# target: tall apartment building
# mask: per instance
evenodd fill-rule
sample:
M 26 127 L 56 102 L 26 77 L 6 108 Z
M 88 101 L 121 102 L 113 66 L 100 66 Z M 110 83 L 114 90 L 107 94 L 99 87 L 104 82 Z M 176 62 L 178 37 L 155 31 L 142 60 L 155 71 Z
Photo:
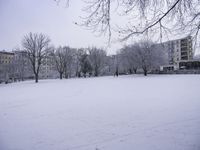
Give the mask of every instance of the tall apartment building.
M 168 61 L 169 65 L 176 65 L 181 61 L 192 60 L 193 58 L 192 40 L 192 37 L 190 36 L 184 38 L 171 41 L 168 41 L 164 43 L 164 46 L 168 54 Z
M 167 54 L 167 58 L 168 62 L 167 65 L 163 66 L 160 66 L 160 70 L 171 70 L 188 69 L 192 69 L 197 68 L 199 67 L 199 63 L 194 61 L 193 56 L 193 52 L 192 37 L 190 36 L 188 36 L 184 38 L 171 41 L 168 41 L 162 44 L 162 45 L 165 50 Z

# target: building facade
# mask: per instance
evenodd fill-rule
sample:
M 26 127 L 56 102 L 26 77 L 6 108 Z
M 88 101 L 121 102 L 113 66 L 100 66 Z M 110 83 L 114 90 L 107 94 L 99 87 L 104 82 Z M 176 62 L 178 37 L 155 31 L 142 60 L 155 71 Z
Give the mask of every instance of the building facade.
M 167 65 L 163 66 L 160 67 L 160 70 L 168 70 L 168 71 L 172 70 L 176 70 L 180 69 L 180 63 L 183 62 L 193 61 L 193 55 L 194 55 L 193 51 L 192 38 L 191 36 L 187 36 L 187 37 L 180 39 L 169 41 L 163 43 L 164 50 L 166 51 L 167 55 Z
M 13 64 L 14 53 L 10 52 L 2 51 L 0 51 L 0 82 L 5 81 L 9 79 L 12 74 L 13 76 L 13 67 L 12 62 Z
M 29 58 L 28 60 L 28 55 L 26 51 L 23 51 L 19 50 L 17 51 L 13 51 L 14 53 L 13 63 L 15 67 L 15 78 L 20 79 L 18 80 L 30 79 L 34 78 L 34 74 L 33 73 L 31 64 Z
M 12 63 L 12 60 L 14 56 L 14 53 L 12 52 L 0 51 L 0 64 L 8 64 Z
M 53 57 L 52 54 L 48 54 L 43 60 L 43 61 L 40 68 L 39 78 L 46 79 L 51 78 L 49 79 L 58 78 L 59 76 L 59 75 L 56 69 L 55 62 Z
M 193 60 L 193 54 L 192 41 L 192 37 L 190 36 L 184 38 L 171 41 L 168 41 L 164 43 L 164 46 L 168 54 L 168 61 L 169 65 L 177 65 L 180 61 Z

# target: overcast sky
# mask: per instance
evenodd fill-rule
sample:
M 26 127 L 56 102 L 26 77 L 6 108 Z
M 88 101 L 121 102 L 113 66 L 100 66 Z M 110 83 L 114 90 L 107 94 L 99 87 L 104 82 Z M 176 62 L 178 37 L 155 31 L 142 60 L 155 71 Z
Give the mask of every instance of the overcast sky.
M 12 51 L 12 49 L 21 48 L 21 42 L 24 35 L 30 32 L 43 33 L 49 36 L 54 46 L 69 46 L 75 48 L 86 47 L 91 46 L 95 46 L 106 49 L 109 54 L 115 53 L 124 43 L 111 43 L 111 47 L 107 47 L 107 37 L 99 37 L 97 36 L 89 30 L 83 29 L 82 27 L 75 25 L 75 22 L 81 22 L 80 16 L 83 16 L 83 12 L 82 10 L 85 5 L 82 0 L 71 0 L 68 9 L 64 0 L 59 5 L 53 0 L 0 0 L 0 17 L 1 21 L 0 26 L 0 50 Z M 127 20 L 121 20 L 127 18 L 115 18 L 118 16 L 112 16 L 112 21 L 118 24 L 128 21 Z M 116 33 L 112 36 L 116 39 L 117 37 Z M 173 35 L 170 40 L 176 38 Z M 135 40 L 135 36 L 131 42 Z M 200 52 L 196 50 L 196 54 Z
M 24 35 L 30 32 L 35 32 L 39 33 L 41 32 L 47 35 L 51 38 L 52 42 L 55 46 L 63 45 L 67 45 L 75 48 L 92 46 L 103 47 L 103 48 L 107 47 L 107 37 L 98 37 L 90 31 L 84 29 L 79 26 L 75 25 L 74 22 L 79 22 L 80 20 L 79 16 L 81 16 L 83 12 L 81 10 L 83 7 L 83 2 L 80 0 L 74 0 L 70 2 L 70 7 L 66 8 L 64 3 L 58 4 L 52 0 L 0 0 L 0 17 L 1 21 L 0 28 L 0 50 L 5 50 L 10 51 L 14 48 L 21 47 L 21 41 Z M 108 53 L 114 53 L 117 49 L 121 47 L 121 44 L 117 43 L 119 44 L 114 44 L 108 49 Z

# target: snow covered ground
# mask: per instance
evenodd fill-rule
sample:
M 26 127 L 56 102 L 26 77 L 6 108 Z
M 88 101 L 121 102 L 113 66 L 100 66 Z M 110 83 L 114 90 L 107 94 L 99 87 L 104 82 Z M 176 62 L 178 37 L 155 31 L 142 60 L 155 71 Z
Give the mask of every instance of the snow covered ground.
M 200 150 L 200 75 L 153 75 L 148 77 L 138 76 L 122 76 L 117 78 L 111 77 L 105 77 L 81 79 L 55 80 L 42 80 L 37 84 L 32 81 L 4 85 L 0 85 L 0 150 Z

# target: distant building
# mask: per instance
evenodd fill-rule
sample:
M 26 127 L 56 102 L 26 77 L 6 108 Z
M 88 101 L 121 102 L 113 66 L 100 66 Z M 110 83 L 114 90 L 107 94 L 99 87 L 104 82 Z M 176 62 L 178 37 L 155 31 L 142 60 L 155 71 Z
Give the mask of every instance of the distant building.
M 184 38 L 171 41 L 168 41 L 164 43 L 164 46 L 168 54 L 168 61 L 169 65 L 177 65 L 179 61 L 193 60 L 193 56 L 192 41 L 192 37 L 190 36 Z
M 171 71 L 176 70 L 175 66 L 173 65 L 167 65 L 163 66 L 160 66 L 160 71 L 166 71 L 164 72 L 168 71 Z
M 168 64 L 160 67 L 160 70 L 164 71 L 169 70 L 167 71 L 174 70 L 179 70 L 181 65 L 179 64 L 184 64 L 186 63 L 184 62 L 189 62 L 193 61 L 193 51 L 192 38 L 191 36 L 187 36 L 187 37 L 181 39 L 171 40 L 173 41 L 168 41 L 164 43 L 163 44 L 164 50 L 166 51 L 167 55 Z M 184 63 L 182 63 L 183 61 Z
M 180 61 L 178 64 L 178 68 L 182 70 L 182 69 L 187 70 L 196 69 L 200 69 L 200 60 L 187 60 L 183 61 Z
M 28 59 L 28 54 L 26 51 L 17 50 L 10 52 L 4 51 L 0 51 L 0 83 L 3 82 L 13 81 L 20 80 L 33 79 L 34 77 L 33 68 L 32 70 L 32 65 L 29 58 Z M 41 65 L 39 74 L 39 78 L 45 79 L 50 78 L 57 78 L 59 77 L 52 54 L 50 53 L 49 55 L 44 58 Z
M 31 64 L 29 58 L 28 60 L 28 55 L 26 51 L 16 50 L 18 51 L 13 51 L 14 54 L 13 63 L 15 67 L 15 78 L 23 80 L 26 79 L 30 79 L 34 78 L 34 74 L 33 73 Z
M 0 51 L 0 83 L 4 81 L 6 81 L 7 82 L 10 78 L 11 75 L 13 75 L 13 66 L 12 66 L 14 54 L 15 53 L 3 51 Z
M 39 76 L 39 77 L 43 79 L 52 78 L 58 78 L 59 76 L 57 70 L 56 72 L 56 68 L 54 60 L 52 55 L 50 54 L 46 57 L 45 57 L 41 65 Z
M 0 64 L 8 64 L 12 63 L 12 60 L 14 56 L 14 53 L 12 52 L 0 51 Z

